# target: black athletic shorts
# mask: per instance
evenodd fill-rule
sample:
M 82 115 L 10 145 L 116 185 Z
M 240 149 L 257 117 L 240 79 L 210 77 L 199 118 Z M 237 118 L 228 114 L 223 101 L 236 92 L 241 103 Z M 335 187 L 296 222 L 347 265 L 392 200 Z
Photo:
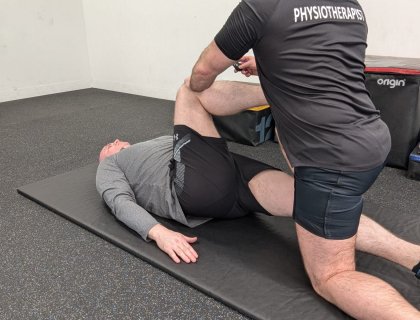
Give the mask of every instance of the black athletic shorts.
M 352 172 L 310 167 L 295 167 L 295 195 L 293 216 L 295 221 L 300 225 L 312 233 L 321 237 L 328 239 L 346 239 L 354 236 L 357 232 L 363 205 L 363 195 L 374 182 L 385 165 L 381 165 L 373 169 L 361 172 Z
M 271 166 L 243 156 L 229 152 L 225 139 L 202 136 L 192 129 L 184 125 L 174 125 L 174 151 L 172 163 L 171 175 L 178 199 L 185 214 L 192 216 L 220 218 L 235 218 L 247 215 L 252 212 L 268 213 L 256 200 L 248 187 L 248 183 L 255 175 L 265 170 L 279 170 Z

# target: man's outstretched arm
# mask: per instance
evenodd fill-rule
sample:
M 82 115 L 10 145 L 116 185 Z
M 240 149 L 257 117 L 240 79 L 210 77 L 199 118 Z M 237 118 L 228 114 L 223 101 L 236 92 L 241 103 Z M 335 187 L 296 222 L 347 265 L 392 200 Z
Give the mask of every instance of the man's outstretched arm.
M 198 256 L 196 252 L 190 244 L 196 241 L 196 237 L 188 237 L 180 233 L 171 230 L 158 223 L 158 221 L 147 211 L 136 203 L 134 194 L 124 174 L 115 162 L 104 160 L 100 165 L 97 172 L 96 181 L 97 190 L 110 209 L 117 219 L 136 232 L 146 241 L 154 240 L 160 249 L 166 253 L 177 263 L 181 262 L 180 257 L 185 263 L 196 262 Z

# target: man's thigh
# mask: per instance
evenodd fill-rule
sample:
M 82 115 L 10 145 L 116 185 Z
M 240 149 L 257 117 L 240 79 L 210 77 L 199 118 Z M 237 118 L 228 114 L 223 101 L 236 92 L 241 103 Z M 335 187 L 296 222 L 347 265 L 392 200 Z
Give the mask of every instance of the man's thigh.
M 257 106 L 266 105 L 267 101 L 260 85 L 246 82 L 230 81 L 216 81 L 210 88 L 197 95 L 206 111 L 213 115 L 223 116 L 236 114 L 247 109 Z
M 333 240 L 320 237 L 310 232 L 296 223 L 296 227 L 300 250 L 302 255 L 307 273 L 315 289 L 319 289 L 324 284 L 333 276 L 343 272 L 355 270 L 355 244 L 356 236 L 342 240 Z
M 288 196 L 284 192 L 287 188 L 286 183 L 287 175 L 280 170 L 260 161 L 241 155 L 232 152 L 231 154 L 235 162 L 238 181 L 239 204 L 247 211 L 252 212 L 258 212 L 270 214 L 275 214 L 274 205 L 276 205 L 276 208 L 281 207 L 284 202 L 284 198 Z M 292 179 L 290 176 L 289 185 L 293 187 Z M 291 192 L 289 199 L 293 199 L 293 195 Z M 272 201 L 266 201 L 269 197 Z M 289 215 L 291 217 L 291 208 Z
M 376 168 L 361 172 L 350 172 L 310 167 L 295 167 L 295 196 L 293 216 L 295 220 L 299 244 L 307 272 L 316 291 L 322 290 L 328 280 L 335 275 L 343 272 L 355 270 L 355 245 L 356 235 L 362 210 L 362 194 L 368 190 L 384 166 L 380 166 Z
M 357 232 L 359 222 L 363 206 L 363 200 L 362 196 L 366 192 L 376 179 L 383 167 L 382 165 L 367 171 L 359 172 L 350 172 L 311 167 L 299 167 L 295 168 L 295 190 L 293 215 L 295 222 L 317 236 L 327 239 L 343 240 L 353 237 Z
M 283 172 L 276 170 L 265 170 L 254 176 L 249 182 L 249 187 L 253 195 L 260 205 L 269 213 L 276 216 L 291 217 L 293 211 L 294 189 L 294 178 Z
M 214 123 L 212 116 L 204 109 L 200 101 L 197 96 L 197 93 L 193 92 L 187 87 L 184 84 L 179 90 L 177 94 L 175 105 L 174 118 L 174 125 L 182 125 L 187 126 L 197 132 L 201 135 L 209 137 L 221 137 L 217 130 Z
M 178 92 L 175 105 L 174 122 L 175 125 L 186 125 L 198 132 L 204 136 L 219 137 L 219 134 L 215 126 L 211 115 L 230 115 L 238 113 L 252 107 L 267 104 L 264 94 L 260 85 L 250 83 L 231 81 L 216 81 L 211 87 L 201 93 L 197 93 L 190 90 L 187 86 L 183 85 Z

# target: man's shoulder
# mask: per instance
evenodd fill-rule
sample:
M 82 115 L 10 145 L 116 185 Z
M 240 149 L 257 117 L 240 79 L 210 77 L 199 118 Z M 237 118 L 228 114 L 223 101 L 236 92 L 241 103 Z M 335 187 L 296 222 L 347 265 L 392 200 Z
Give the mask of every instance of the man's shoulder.
M 282 0 L 243 0 L 243 4 L 244 3 L 250 7 L 253 11 L 257 13 L 262 12 L 262 13 L 271 14 L 277 6 L 281 4 Z
M 277 15 L 284 11 L 285 7 L 292 5 L 288 1 L 284 0 L 242 0 L 242 4 L 251 10 L 243 10 L 243 12 L 247 12 L 252 13 L 257 19 L 257 20 L 265 24 L 271 19 L 273 15 Z
M 116 162 L 115 155 L 113 155 L 106 157 L 106 158 L 99 162 L 98 166 L 97 171 L 102 171 L 107 168 L 111 166 L 114 166 L 115 162 Z
M 171 144 L 173 141 L 173 136 L 166 135 L 164 136 L 160 136 L 156 138 L 149 140 L 149 142 L 156 143 L 156 144 L 163 143 L 161 144 L 166 144 L 170 142 Z
M 147 151 L 150 149 L 154 150 L 153 149 L 159 146 L 170 145 L 173 143 L 173 137 L 168 135 L 166 136 L 161 136 L 147 140 L 133 144 L 128 148 L 121 151 L 142 152 Z

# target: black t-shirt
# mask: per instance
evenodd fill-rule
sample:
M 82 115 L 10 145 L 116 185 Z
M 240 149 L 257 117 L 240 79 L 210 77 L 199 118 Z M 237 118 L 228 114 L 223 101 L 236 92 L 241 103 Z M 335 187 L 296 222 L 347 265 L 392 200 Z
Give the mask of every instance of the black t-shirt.
M 281 141 L 293 166 L 310 166 L 341 170 L 358 171 L 368 170 L 383 163 L 390 149 L 390 137 L 388 128 L 380 118 L 379 111 L 375 108 L 365 87 L 364 66 L 367 32 L 367 26 L 364 13 L 356 0 L 243 0 L 234 10 L 224 26 L 215 38 L 216 44 L 229 59 L 237 60 L 252 48 L 256 58 L 261 85 L 272 110 Z

